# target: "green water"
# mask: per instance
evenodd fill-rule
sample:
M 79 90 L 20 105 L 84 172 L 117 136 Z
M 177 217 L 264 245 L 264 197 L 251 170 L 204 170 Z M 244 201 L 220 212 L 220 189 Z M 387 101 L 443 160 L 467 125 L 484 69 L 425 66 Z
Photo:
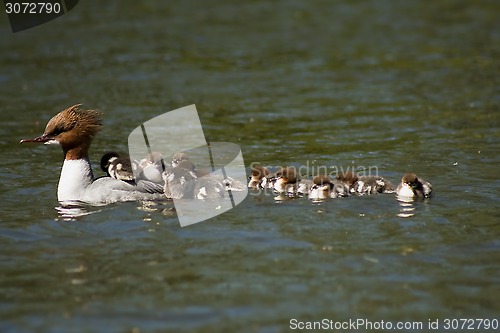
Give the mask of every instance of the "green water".
M 500 318 L 500 242 L 498 156 L 500 145 L 500 4 L 495 1 L 444 1 L 260 2 L 207 1 L 202 3 L 124 1 L 108 3 L 81 1 L 72 11 L 52 22 L 12 35 L 6 16 L 0 14 L 0 108 L 3 119 L 0 134 L 1 223 L 0 228 L 0 327 L 2 332 L 288 332 L 291 318 L 303 321 L 365 319 L 376 321 L 420 321 L 453 318 Z M 41 134 L 47 121 L 58 111 L 77 103 L 105 112 L 104 128 L 92 145 L 91 158 L 95 163 L 106 150 L 127 151 L 127 135 L 140 124 L 161 113 L 196 103 L 206 136 L 212 141 L 236 142 L 241 148 L 246 163 L 316 167 L 375 167 L 379 174 L 397 183 L 404 172 L 412 171 L 432 182 L 435 194 L 431 201 L 404 206 L 391 195 L 346 198 L 314 204 L 305 198 L 276 203 L 272 196 L 251 195 L 234 210 L 197 225 L 181 228 L 170 203 L 153 209 L 132 203 L 90 209 L 91 214 L 71 220 L 57 214 L 56 190 L 62 155 L 56 147 L 19 145 L 18 140 Z

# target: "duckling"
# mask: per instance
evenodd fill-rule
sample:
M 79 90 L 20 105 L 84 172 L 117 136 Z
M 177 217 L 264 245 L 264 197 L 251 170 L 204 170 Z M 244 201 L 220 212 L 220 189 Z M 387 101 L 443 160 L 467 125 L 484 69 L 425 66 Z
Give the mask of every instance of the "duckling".
M 134 182 L 133 166 L 128 156 L 124 156 L 117 153 L 117 152 L 112 151 L 106 153 L 101 157 L 100 164 L 101 169 L 109 176 L 116 179 L 128 182 Z
M 406 173 L 402 178 L 401 182 L 398 186 L 396 190 L 396 194 L 398 198 L 405 199 L 410 199 L 419 198 L 421 199 L 430 197 L 432 193 L 432 184 L 422 178 L 418 178 L 415 173 Z
M 319 200 L 329 198 L 345 197 L 349 195 L 349 186 L 342 182 L 338 180 L 332 180 L 329 176 L 325 175 L 318 175 L 313 178 L 313 184 L 310 188 L 308 193 L 309 199 L 315 200 Z
M 260 165 L 252 165 L 251 171 L 251 175 L 249 179 L 248 187 L 254 189 L 263 189 L 268 187 L 270 183 L 269 180 L 270 175 L 270 171 L 265 167 Z

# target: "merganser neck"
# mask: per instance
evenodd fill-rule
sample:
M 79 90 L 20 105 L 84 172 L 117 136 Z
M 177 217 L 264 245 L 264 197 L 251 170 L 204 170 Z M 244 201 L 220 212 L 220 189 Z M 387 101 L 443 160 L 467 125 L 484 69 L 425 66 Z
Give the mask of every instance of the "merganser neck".
M 69 148 L 63 143 L 62 142 L 61 146 L 63 150 L 65 160 L 75 160 L 84 159 L 88 160 L 89 159 L 88 154 L 92 138 L 88 138 L 87 140 L 83 141 L 76 146 Z
M 89 158 L 85 157 L 78 159 L 65 159 L 62 168 L 58 188 L 58 201 L 68 201 L 81 200 L 86 188 L 92 184 L 94 178 Z

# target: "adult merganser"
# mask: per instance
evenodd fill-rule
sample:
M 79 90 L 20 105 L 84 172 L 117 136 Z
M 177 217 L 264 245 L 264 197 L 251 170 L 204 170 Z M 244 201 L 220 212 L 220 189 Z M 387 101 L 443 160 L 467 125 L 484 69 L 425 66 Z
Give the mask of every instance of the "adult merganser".
M 342 173 L 336 176 L 336 179 L 340 181 L 349 186 L 350 192 L 355 194 L 362 195 L 368 194 L 366 195 L 381 193 L 394 193 L 395 187 L 390 181 L 382 177 L 376 176 L 357 176 L 354 172 L 350 171 L 348 172 Z
M 54 116 L 47 124 L 43 135 L 32 139 L 21 140 L 20 143 L 34 142 L 48 144 L 60 144 L 64 154 L 64 160 L 59 181 L 57 195 L 60 202 L 80 201 L 92 204 L 104 204 L 122 201 L 149 200 L 164 199 L 163 186 L 147 181 L 138 181 L 133 184 L 110 177 L 94 178 L 88 154 L 92 139 L 99 131 L 102 126 L 101 113 L 95 110 L 79 110 L 80 103 L 68 108 Z
M 406 200 L 410 199 L 417 198 L 421 199 L 430 197 L 432 192 L 432 186 L 429 182 L 417 177 L 415 173 L 406 173 L 402 178 L 401 182 L 398 186 L 396 190 L 396 194 L 399 199 Z
M 325 175 L 318 175 L 313 178 L 313 185 L 310 187 L 308 195 L 309 199 L 315 200 L 319 200 L 329 198 L 345 197 L 349 195 L 349 186 L 338 180 L 332 180 L 329 176 Z

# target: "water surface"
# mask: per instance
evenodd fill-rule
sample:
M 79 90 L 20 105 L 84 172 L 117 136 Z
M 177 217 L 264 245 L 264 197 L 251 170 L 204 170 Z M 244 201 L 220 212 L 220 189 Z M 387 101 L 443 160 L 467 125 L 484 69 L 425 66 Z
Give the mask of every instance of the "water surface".
M 287 332 L 290 319 L 306 320 L 366 318 L 373 321 L 423 321 L 448 318 L 498 318 L 500 307 L 500 244 L 498 156 L 500 145 L 500 5 L 494 1 L 389 2 L 385 1 L 338 3 L 289 1 L 285 3 L 209 1 L 201 5 L 182 2 L 144 3 L 124 1 L 103 4 L 83 2 L 58 20 L 12 35 L 6 17 L 1 18 L 0 105 L 4 123 L 0 130 L 0 178 L 2 184 L 0 306 L 2 332 L 119 331 Z M 404 206 L 391 195 L 349 198 L 311 204 L 306 198 L 276 203 L 272 196 L 251 195 L 238 208 L 204 223 L 181 228 L 169 202 L 155 207 L 129 203 L 88 209 L 89 214 L 75 219 L 63 217 L 57 209 L 56 190 L 62 155 L 54 146 L 19 146 L 18 139 L 37 136 L 55 113 L 78 102 L 105 112 L 105 126 L 92 145 L 91 158 L 96 163 L 105 150 L 125 151 L 128 133 L 145 121 L 164 112 L 196 103 L 206 136 L 212 141 L 236 142 L 241 147 L 246 164 L 343 167 L 376 167 L 379 174 L 397 183 L 404 172 L 413 171 L 432 182 L 436 194 L 430 201 Z

